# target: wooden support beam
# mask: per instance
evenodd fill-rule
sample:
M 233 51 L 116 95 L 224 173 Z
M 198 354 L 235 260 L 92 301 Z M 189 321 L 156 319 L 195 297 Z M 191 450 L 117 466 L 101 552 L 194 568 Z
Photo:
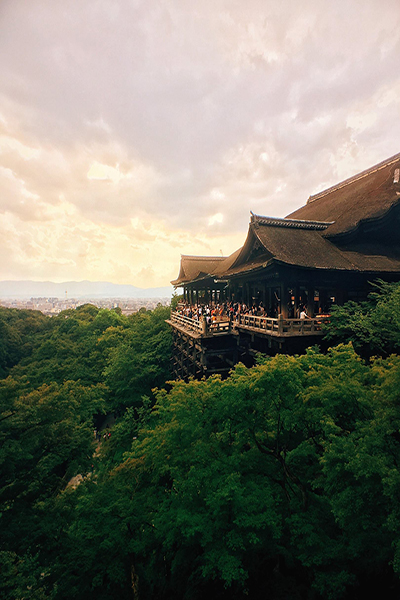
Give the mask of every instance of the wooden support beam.
M 307 291 L 307 313 L 309 317 L 314 317 L 314 286 L 308 286 Z
M 280 305 L 280 313 L 284 319 L 288 318 L 289 306 L 289 299 L 288 286 L 286 282 L 285 281 L 281 284 Z

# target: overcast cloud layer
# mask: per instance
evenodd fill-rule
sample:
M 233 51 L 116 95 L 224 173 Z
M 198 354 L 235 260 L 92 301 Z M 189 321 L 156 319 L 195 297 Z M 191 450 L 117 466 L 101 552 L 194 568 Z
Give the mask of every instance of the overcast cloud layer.
M 0 15 L 0 279 L 105 280 L 144 287 L 165 285 L 178 274 L 180 254 L 230 254 L 245 242 L 250 210 L 258 214 L 283 217 L 305 203 L 308 196 L 400 151 L 400 5 L 398 0 L 288 0 L 203 0 L 199 3 L 182 0 L 1 0 Z

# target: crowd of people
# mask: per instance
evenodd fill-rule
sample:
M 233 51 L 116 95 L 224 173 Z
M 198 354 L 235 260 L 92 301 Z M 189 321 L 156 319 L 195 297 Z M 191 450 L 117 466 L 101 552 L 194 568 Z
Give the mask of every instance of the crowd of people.
M 225 301 L 214 305 L 204 304 L 191 305 L 186 303 L 180 303 L 176 309 L 177 314 L 199 321 L 205 316 L 207 324 L 219 321 L 226 320 L 238 321 L 241 315 L 250 315 L 264 317 L 277 318 L 280 312 L 278 303 L 267 311 L 262 302 L 249 306 L 244 303 L 240 302 Z M 289 318 L 298 318 L 302 319 L 309 318 L 306 307 L 302 304 L 297 307 L 291 306 L 289 312 Z
M 214 305 L 205 304 L 201 305 L 179 304 L 176 312 L 181 315 L 196 320 L 200 320 L 205 316 L 208 325 L 213 322 L 224 320 L 238 320 L 240 315 L 251 315 L 265 317 L 278 317 L 278 307 L 274 307 L 268 313 L 262 302 L 249 306 L 244 303 L 238 302 L 227 301 Z
M 177 312 L 179 314 L 195 320 L 200 320 L 205 317 L 207 324 L 223 320 L 237 320 L 239 314 L 263 314 L 260 309 L 253 307 L 250 309 L 244 304 L 236 302 L 232 302 L 226 301 L 226 302 L 213 305 L 206 304 L 202 305 L 201 304 L 197 305 L 183 304 L 178 305 Z

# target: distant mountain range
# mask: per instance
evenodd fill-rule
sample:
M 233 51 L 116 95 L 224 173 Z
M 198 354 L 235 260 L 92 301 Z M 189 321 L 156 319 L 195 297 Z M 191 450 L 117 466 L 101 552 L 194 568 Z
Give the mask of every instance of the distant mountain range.
M 73 281 L 57 283 L 47 281 L 41 282 L 25 280 L 26 281 L 0 281 L 0 298 L 30 299 L 32 297 L 56 297 L 60 299 L 85 298 L 154 298 L 160 298 L 171 297 L 173 292 L 172 286 L 153 288 L 141 288 L 130 285 L 118 284 L 114 284 L 109 282 Z

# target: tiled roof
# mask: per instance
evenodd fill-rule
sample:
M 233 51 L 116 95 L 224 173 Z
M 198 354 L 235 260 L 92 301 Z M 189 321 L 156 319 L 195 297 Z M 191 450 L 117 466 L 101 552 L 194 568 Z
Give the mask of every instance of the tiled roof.
M 352 265 L 332 243 L 322 237 L 321 232 L 317 230 L 287 228 L 283 229 L 275 226 L 266 226 L 264 225 L 255 230 L 256 235 L 262 244 L 275 260 L 282 262 L 287 264 L 313 268 L 350 269 Z
M 251 212 L 251 222 L 255 225 L 270 225 L 278 227 L 301 229 L 319 230 L 321 231 L 327 229 L 333 222 L 328 222 L 314 221 L 294 219 L 284 218 L 276 218 L 260 216 L 255 214 Z
M 179 276 L 171 284 L 176 285 L 212 276 L 221 279 L 261 269 L 275 262 L 305 268 L 335 270 L 372 273 L 400 272 L 400 245 L 397 241 L 397 228 L 399 224 L 400 204 L 400 153 L 389 159 L 310 198 L 307 204 L 284 219 L 261 216 L 252 213 L 248 235 L 244 246 L 228 257 L 212 257 L 182 256 Z M 360 235 L 358 227 L 363 223 L 372 223 L 373 234 Z M 353 232 L 349 237 L 348 232 Z
M 394 205 L 400 203 L 400 184 L 396 179 L 395 172 L 400 166 L 400 153 L 375 166 L 320 193 L 310 197 L 306 205 L 290 214 L 287 218 L 294 219 L 324 221 L 334 221 L 323 234 L 327 237 L 332 238 L 336 235 L 351 231 L 362 221 L 381 217 Z
M 388 246 L 384 244 L 374 243 L 369 244 L 362 244 L 349 246 L 348 248 L 344 247 L 341 248 L 342 255 L 350 261 L 357 270 L 371 272 L 400 272 L 400 245 Z
M 202 275 L 206 275 L 214 272 L 214 271 L 219 264 L 225 260 L 225 257 L 220 256 L 215 257 L 199 256 L 182 255 L 181 258 L 180 271 L 178 276 L 175 280 L 171 281 L 171 284 L 176 286 L 182 283 L 192 281 Z
M 177 286 L 211 275 L 217 277 L 228 269 L 236 258 L 241 249 L 226 257 L 221 256 L 213 257 L 182 255 L 181 258 L 180 272 L 177 278 L 171 282 L 172 285 Z
M 251 224 L 249 230 L 249 238 L 255 236 L 264 250 L 253 260 L 247 261 L 244 255 L 233 267 L 226 272 L 224 276 L 230 276 L 268 266 L 273 262 L 306 268 L 350 271 L 361 272 L 400 272 L 400 245 L 394 246 L 388 246 L 381 243 L 375 243 L 356 245 L 340 248 L 330 241 L 322 236 L 320 231 L 316 230 L 289 228 L 283 228 L 272 225 L 261 225 L 256 228 Z

